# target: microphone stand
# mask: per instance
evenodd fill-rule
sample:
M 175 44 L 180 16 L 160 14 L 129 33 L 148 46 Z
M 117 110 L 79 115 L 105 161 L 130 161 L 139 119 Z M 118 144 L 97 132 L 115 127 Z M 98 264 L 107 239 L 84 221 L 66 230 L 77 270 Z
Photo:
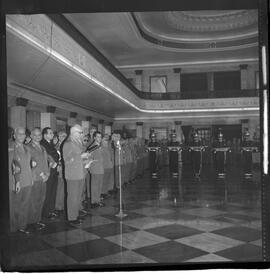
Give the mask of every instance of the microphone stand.
M 122 208 L 122 190 L 121 173 L 121 148 L 120 141 L 117 141 L 116 146 L 116 148 L 118 148 L 119 165 L 119 186 L 120 190 L 119 188 L 120 196 L 119 194 L 120 204 L 119 213 L 115 215 L 117 217 L 122 219 L 123 218 L 127 216 L 127 214 L 124 214 Z

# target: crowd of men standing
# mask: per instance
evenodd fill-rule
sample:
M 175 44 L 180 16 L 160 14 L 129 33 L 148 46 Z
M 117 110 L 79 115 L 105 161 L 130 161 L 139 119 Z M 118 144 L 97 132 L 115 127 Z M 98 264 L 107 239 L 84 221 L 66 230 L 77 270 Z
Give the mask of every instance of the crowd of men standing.
M 80 125 L 74 125 L 70 130 L 69 134 L 63 131 L 56 133 L 49 127 L 42 129 L 34 128 L 28 136 L 25 128 L 19 127 L 14 130 L 10 129 L 9 136 L 9 152 L 10 228 L 11 232 L 19 231 L 28 234 L 32 231 L 43 229 L 47 222 L 64 215 L 69 222 L 80 225 L 84 217 L 92 208 L 105 206 L 103 200 L 117 192 L 119 188 L 119 182 L 126 184 L 134 182 L 135 177 L 142 176 L 148 164 L 146 148 L 144 140 L 137 138 L 121 139 L 119 135 L 109 136 L 93 129 L 90 134 L 85 135 Z M 121 178 L 119 177 L 121 169 Z

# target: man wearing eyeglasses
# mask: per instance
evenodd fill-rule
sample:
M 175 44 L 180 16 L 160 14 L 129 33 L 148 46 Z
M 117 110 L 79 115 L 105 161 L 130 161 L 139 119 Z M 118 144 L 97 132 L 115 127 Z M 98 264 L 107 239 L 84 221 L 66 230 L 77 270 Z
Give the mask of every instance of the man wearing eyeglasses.
M 83 139 L 84 136 L 82 127 L 77 124 L 70 128 L 70 135 L 66 142 L 64 143 L 63 148 L 63 157 L 65 168 L 65 177 L 67 184 L 67 210 L 68 220 L 73 224 L 81 224 L 81 219 L 79 219 L 79 211 L 81 207 L 81 199 L 85 181 L 86 170 L 84 166 L 89 156 L 90 153 L 84 152 Z

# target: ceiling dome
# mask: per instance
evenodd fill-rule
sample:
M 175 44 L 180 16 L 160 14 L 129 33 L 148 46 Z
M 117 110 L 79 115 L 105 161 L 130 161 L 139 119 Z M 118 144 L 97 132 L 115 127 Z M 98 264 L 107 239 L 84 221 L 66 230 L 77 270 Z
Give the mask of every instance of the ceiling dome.
M 258 10 L 224 10 L 222 11 L 179 11 L 157 12 L 147 12 L 133 13 L 132 16 L 141 36 L 147 41 L 160 47 L 181 50 L 195 50 L 199 51 L 212 50 L 224 50 L 234 48 L 241 48 L 253 46 L 258 42 Z
M 165 15 L 166 21 L 168 25 L 178 30 L 181 30 L 195 32 L 207 32 L 220 31 L 235 30 L 239 28 L 247 27 L 257 23 L 257 10 L 239 10 L 237 11 L 180 11 L 166 12 Z

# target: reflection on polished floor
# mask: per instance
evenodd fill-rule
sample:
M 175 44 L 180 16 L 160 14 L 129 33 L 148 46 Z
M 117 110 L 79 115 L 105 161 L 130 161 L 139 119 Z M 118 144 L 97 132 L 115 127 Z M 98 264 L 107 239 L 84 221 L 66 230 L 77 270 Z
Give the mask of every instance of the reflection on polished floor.
M 123 189 L 124 212 L 128 214 L 121 223 L 115 215 L 119 210 L 119 195 L 105 200 L 106 207 L 92 210 L 91 215 L 86 217 L 82 225 L 78 226 L 67 224 L 64 220 L 59 220 L 49 223 L 43 231 L 27 236 L 14 234 L 10 237 L 11 257 L 11 263 L 13 267 L 50 266 L 80 264 L 95 265 L 118 264 L 153 263 L 178 263 L 246 261 L 262 261 L 261 241 L 260 172 L 255 170 L 252 180 L 246 181 L 242 179 L 242 173 L 240 167 L 231 167 L 225 180 L 217 180 L 215 174 L 211 168 L 204 167 L 200 180 L 194 178 L 189 166 L 180 167 L 180 175 L 178 180 L 170 178 L 167 167 L 161 169 L 160 179 L 150 180 L 147 171 L 144 176 Z

